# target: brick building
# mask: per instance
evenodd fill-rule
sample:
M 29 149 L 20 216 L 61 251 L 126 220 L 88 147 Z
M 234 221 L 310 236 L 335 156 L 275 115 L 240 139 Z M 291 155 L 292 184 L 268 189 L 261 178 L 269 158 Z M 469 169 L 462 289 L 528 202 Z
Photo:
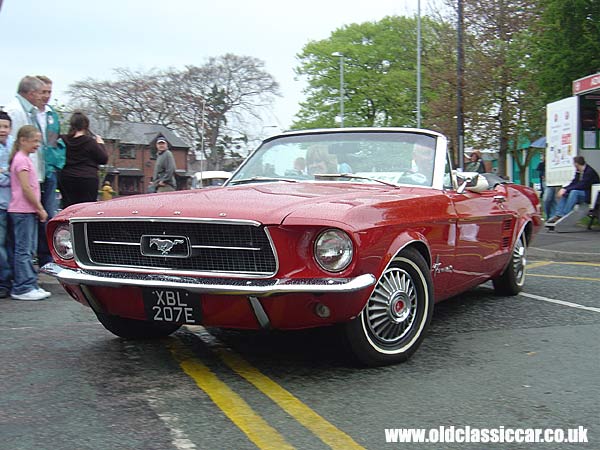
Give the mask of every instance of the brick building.
M 177 190 L 189 188 L 191 174 L 188 173 L 188 158 L 189 146 L 176 134 L 165 126 L 156 124 L 115 121 L 107 122 L 93 121 L 91 129 L 103 137 L 108 154 L 108 163 L 100 168 L 100 179 L 101 183 L 105 180 L 110 181 L 115 191 L 121 196 L 145 193 L 152 177 L 157 153 L 155 144 L 156 138 L 160 135 L 164 136 L 170 143 L 170 148 L 174 156 L 177 169 L 176 174 Z

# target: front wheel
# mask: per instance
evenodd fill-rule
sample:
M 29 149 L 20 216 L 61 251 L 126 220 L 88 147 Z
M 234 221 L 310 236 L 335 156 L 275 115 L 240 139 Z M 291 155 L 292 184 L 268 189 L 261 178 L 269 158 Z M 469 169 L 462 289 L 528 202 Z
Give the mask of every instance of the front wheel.
M 391 364 L 405 361 L 413 354 L 421 343 L 431 320 L 433 312 L 433 289 L 429 269 L 422 255 L 414 249 L 405 249 L 390 263 L 381 276 L 363 311 L 353 320 L 345 324 L 343 331 L 351 352 L 361 363 L 372 366 Z
M 503 273 L 496 278 L 491 279 L 496 293 L 500 295 L 513 296 L 521 292 L 525 282 L 525 274 L 527 258 L 526 259 L 527 251 L 526 238 L 524 232 L 522 232 L 515 243 L 509 264 Z
M 106 329 L 117 336 L 128 339 L 149 339 L 165 337 L 171 334 L 180 328 L 181 324 L 171 323 L 162 323 L 130 319 L 102 313 L 96 313 L 98 319 Z

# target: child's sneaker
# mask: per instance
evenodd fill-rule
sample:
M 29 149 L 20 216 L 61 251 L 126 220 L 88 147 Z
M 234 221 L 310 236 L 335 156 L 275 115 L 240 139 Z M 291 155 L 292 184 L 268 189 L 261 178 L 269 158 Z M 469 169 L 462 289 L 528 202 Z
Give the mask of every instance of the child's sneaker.
M 51 294 L 50 292 L 45 290 L 42 288 L 38 288 L 37 291 L 45 295 L 45 298 L 47 298 L 51 296 Z
M 37 289 L 33 289 L 23 294 L 11 294 L 11 298 L 14 300 L 21 300 L 34 301 L 43 300 L 48 297 L 45 293 L 41 292 Z

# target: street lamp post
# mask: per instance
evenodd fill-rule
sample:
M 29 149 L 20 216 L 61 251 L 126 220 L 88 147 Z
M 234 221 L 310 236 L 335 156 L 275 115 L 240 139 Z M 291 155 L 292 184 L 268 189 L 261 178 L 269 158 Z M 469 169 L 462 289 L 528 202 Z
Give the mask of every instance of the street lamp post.
M 344 127 L 344 55 L 339 52 L 335 52 L 331 55 L 339 58 L 340 87 L 340 127 Z
M 464 19 L 463 0 L 458 0 L 457 37 L 457 142 L 458 166 L 460 169 L 464 169 L 464 123 L 463 98 L 464 76 L 464 59 L 463 36 Z
M 418 0 L 417 5 L 417 65 L 417 103 L 416 107 L 417 119 L 417 128 L 421 128 L 421 15 L 420 0 Z

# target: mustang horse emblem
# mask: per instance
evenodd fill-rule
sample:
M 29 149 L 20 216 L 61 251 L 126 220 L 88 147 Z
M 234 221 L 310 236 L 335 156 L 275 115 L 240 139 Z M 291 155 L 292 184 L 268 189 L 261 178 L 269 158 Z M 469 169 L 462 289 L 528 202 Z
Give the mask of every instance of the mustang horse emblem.
M 179 244 L 183 244 L 185 241 L 181 239 L 177 239 L 173 240 L 168 239 L 152 238 L 149 242 L 149 247 L 155 246 L 160 251 L 162 255 L 167 255 L 171 251 L 174 246 Z

